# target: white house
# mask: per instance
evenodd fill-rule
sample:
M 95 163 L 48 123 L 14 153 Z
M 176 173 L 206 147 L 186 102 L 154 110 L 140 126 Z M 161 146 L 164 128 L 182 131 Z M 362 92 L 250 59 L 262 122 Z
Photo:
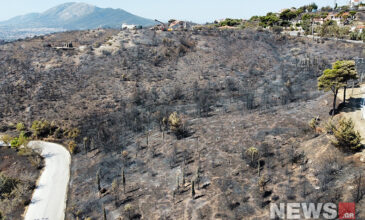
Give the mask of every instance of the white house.
M 331 20 L 336 22 L 338 24 L 336 25 L 341 25 L 341 17 L 337 15 L 339 14 L 331 12 L 330 12 L 325 19 L 326 20 Z
M 124 30 L 128 29 L 129 30 L 133 30 L 137 29 L 137 26 L 132 24 L 133 25 L 129 25 L 124 23 L 122 25 L 122 29 Z

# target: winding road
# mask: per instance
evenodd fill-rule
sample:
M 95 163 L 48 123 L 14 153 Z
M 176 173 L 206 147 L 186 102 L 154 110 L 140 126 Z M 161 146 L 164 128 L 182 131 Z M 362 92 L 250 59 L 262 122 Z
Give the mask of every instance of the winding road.
M 37 186 L 33 194 L 31 202 L 26 211 L 25 220 L 65 220 L 65 213 L 67 193 L 67 188 L 70 176 L 70 169 L 71 157 L 68 151 L 62 146 L 58 144 L 39 141 L 31 141 L 27 146 L 39 152 L 45 159 L 45 167 L 37 184 Z

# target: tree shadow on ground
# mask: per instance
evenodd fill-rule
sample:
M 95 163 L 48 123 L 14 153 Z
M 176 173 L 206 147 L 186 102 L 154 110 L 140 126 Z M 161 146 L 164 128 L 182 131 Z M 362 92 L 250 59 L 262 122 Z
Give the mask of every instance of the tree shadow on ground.
M 364 103 L 364 99 L 362 98 L 351 98 L 347 100 L 346 103 L 343 103 L 339 104 L 338 108 L 337 108 L 335 113 L 346 112 L 346 113 L 353 112 L 360 110 L 361 110 L 362 104 Z M 332 110 L 329 112 L 332 113 Z

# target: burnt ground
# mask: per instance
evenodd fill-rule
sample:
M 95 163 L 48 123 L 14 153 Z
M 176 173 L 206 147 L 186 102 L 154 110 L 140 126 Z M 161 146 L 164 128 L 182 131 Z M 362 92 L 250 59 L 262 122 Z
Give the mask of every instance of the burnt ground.
M 29 127 L 33 120 L 46 119 L 60 126 L 78 127 L 82 133 L 76 140 L 80 151 L 73 156 L 67 207 L 67 219 L 86 218 L 101 219 L 103 204 L 109 218 L 178 219 L 235 219 L 246 218 L 267 219 L 268 205 L 276 201 L 339 201 L 343 199 L 354 200 L 352 189 L 348 189 L 341 194 L 339 188 L 353 185 L 362 166 L 349 160 L 340 160 L 349 156 L 336 151 L 330 144 L 330 136 L 320 131 L 316 132 L 308 126 L 308 122 L 319 115 L 323 123 L 327 120 L 332 97 L 317 90 L 317 77 L 337 59 L 350 59 L 364 54 L 362 46 L 332 41 L 316 41 L 273 34 L 265 31 L 245 30 L 207 30 L 188 32 L 156 32 L 148 30 L 130 31 L 105 30 L 104 29 L 56 34 L 5 44 L 0 47 L 0 99 L 0 130 L 6 132 L 12 131 L 11 125 L 21 121 Z M 189 134 L 180 140 L 167 130 L 164 134 L 160 131 L 161 119 L 176 111 L 184 120 Z M 63 40 L 73 41 L 77 49 L 72 51 L 55 50 L 48 46 Z M 245 152 L 251 147 L 255 147 L 260 151 L 260 158 L 252 158 Z M 99 195 L 95 175 L 100 168 L 101 186 L 105 192 Z M 190 183 L 193 178 L 196 183 L 196 195 L 192 200 Z M 124 195 L 121 181 L 122 169 L 126 178 L 126 191 Z M 111 186 L 114 179 L 117 183 L 114 192 Z
M 133 144 L 125 146 L 123 150 L 129 152 L 126 158 L 120 153 L 107 154 L 96 149 L 85 155 L 78 155 L 74 161 L 72 185 L 78 185 L 69 192 L 72 207 L 71 212 L 79 216 L 98 216 L 102 211 L 103 204 L 110 219 L 127 218 L 161 219 L 267 219 L 270 202 L 328 202 L 353 201 L 353 190 L 355 186 L 352 181 L 363 169 L 363 165 L 356 165 L 350 160 L 344 160 L 348 155 L 342 153 L 329 144 L 329 137 L 325 134 L 318 134 L 307 125 L 310 119 L 318 116 L 324 121 L 330 117 L 322 109 L 330 109 L 331 96 L 324 96 L 312 101 L 303 102 L 261 111 L 242 114 L 242 112 L 235 110 L 231 112 L 217 112 L 208 118 L 190 119 L 190 126 L 195 135 L 179 141 L 173 136 L 166 134 L 165 139 L 160 131 L 152 130 L 147 147 L 146 136 L 134 138 Z M 261 152 L 260 161 L 261 167 L 251 164 L 251 158 L 244 153 L 253 145 Z M 108 191 L 100 196 L 93 176 L 99 168 L 101 172 L 101 186 Z M 121 172 L 123 166 L 125 170 L 126 184 L 126 193 L 123 192 Z M 197 179 L 197 173 L 199 177 L 195 187 L 196 195 L 192 199 L 191 190 L 191 181 Z M 120 184 L 117 192 L 113 191 L 112 184 L 114 179 Z M 260 179 L 265 179 L 265 186 L 259 185 Z M 130 211 L 125 211 L 128 206 L 132 207 Z M 184 173 L 185 184 L 182 183 Z M 177 181 L 181 182 L 177 188 Z
M 21 219 L 23 214 L 25 210 L 25 206 L 30 202 L 33 190 L 35 188 L 37 179 L 40 176 L 42 159 L 38 155 L 33 152 L 29 151 L 25 152 L 23 151 L 19 152 L 14 149 L 6 147 L 0 147 L 0 173 L 7 178 L 15 180 L 11 183 L 15 185 L 11 187 L 11 192 L 5 191 L 1 192 L 0 199 L 0 210 L 7 219 Z

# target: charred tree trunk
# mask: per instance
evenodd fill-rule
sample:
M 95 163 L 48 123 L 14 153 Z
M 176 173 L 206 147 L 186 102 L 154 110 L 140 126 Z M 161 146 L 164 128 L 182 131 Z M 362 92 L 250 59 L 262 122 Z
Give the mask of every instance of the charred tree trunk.
M 338 91 L 338 89 L 335 89 L 334 94 L 333 106 L 332 113 L 332 118 L 335 114 L 336 106 L 336 102 Z
M 345 85 L 344 89 L 343 100 L 344 105 L 346 102 L 346 91 L 347 87 Z

